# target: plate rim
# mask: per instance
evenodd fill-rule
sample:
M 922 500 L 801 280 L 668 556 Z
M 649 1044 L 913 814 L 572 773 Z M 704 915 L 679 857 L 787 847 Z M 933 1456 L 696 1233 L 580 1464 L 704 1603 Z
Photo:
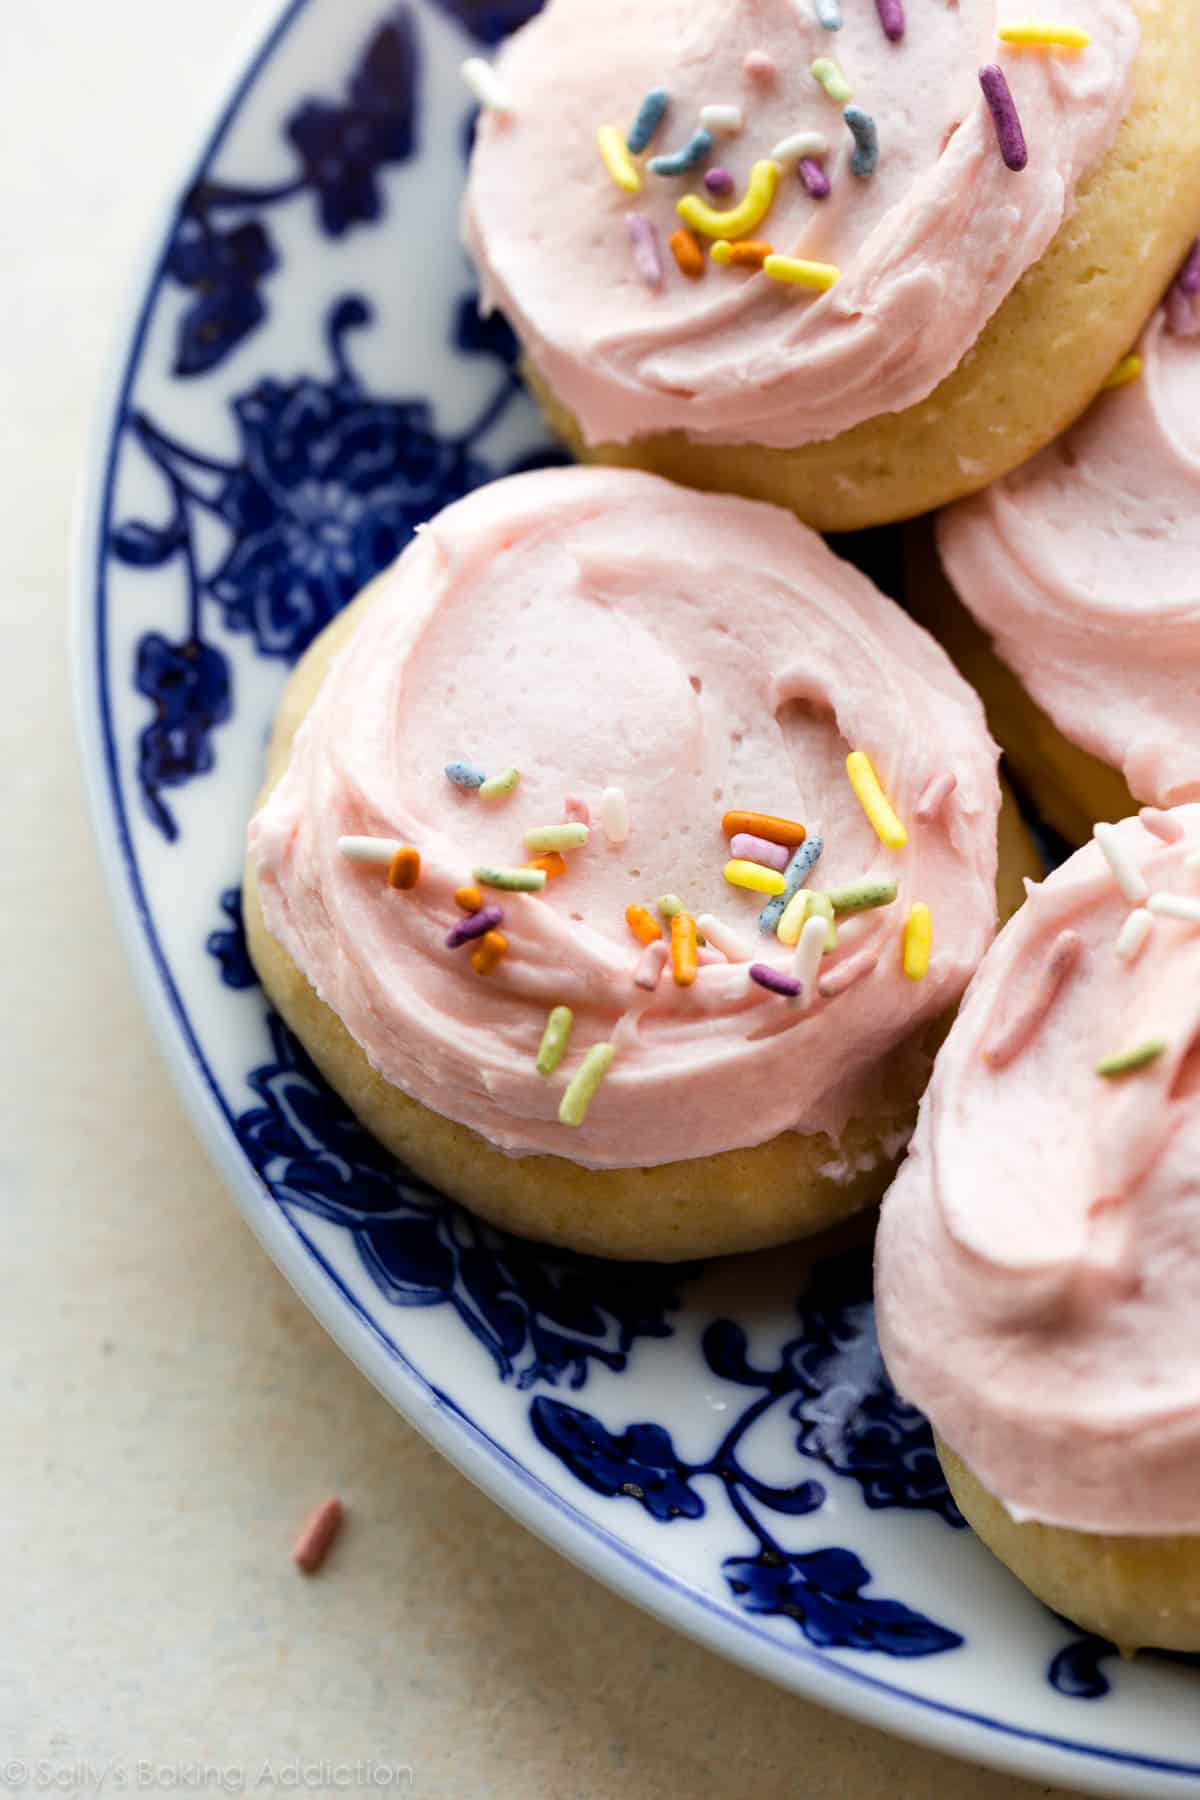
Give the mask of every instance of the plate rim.
M 735 1614 L 573 1506 L 489 1434 L 386 1337 L 315 1244 L 274 1200 L 249 1164 L 158 937 L 124 807 L 108 705 L 106 539 L 122 426 L 159 291 L 179 202 L 219 149 L 234 119 L 296 19 L 318 0 L 256 0 L 186 138 L 190 145 L 166 178 L 130 269 L 129 300 L 113 323 L 77 480 L 72 536 L 69 619 L 72 707 L 88 816 L 121 947 L 168 1074 L 205 1151 L 257 1240 L 330 1337 L 391 1405 L 467 1478 L 512 1517 L 589 1576 L 707 1650 L 841 1715 L 953 1756 L 1015 1774 L 1056 1779 L 1085 1792 L 1147 1796 L 1179 1795 L 1182 1781 L 1200 1778 L 1200 1767 L 1030 1729 L 912 1691 L 804 1644 L 784 1645 L 762 1626 Z M 1108 1779 L 1118 1767 L 1124 1774 L 1119 1790 Z

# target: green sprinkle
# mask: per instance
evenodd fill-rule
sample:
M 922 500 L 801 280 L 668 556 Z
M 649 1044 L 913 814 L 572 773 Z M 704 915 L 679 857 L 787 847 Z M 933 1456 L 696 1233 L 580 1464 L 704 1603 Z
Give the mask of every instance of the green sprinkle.
M 827 57 L 819 57 L 812 63 L 810 71 L 813 77 L 823 88 L 832 101 L 844 103 L 852 98 L 853 90 L 843 71 L 835 60 Z
M 837 931 L 834 914 L 834 903 L 830 894 L 817 890 L 809 890 L 806 917 L 817 915 L 826 918 L 828 922 L 825 944 L 825 953 L 831 952 L 837 946 Z
M 546 852 L 579 849 L 589 842 L 589 827 L 580 823 L 569 822 L 549 826 L 537 827 L 526 831 L 524 841 L 526 848 L 532 852 Z
M 565 1091 L 559 1109 L 559 1122 L 566 1126 L 578 1127 L 584 1122 L 591 1102 L 614 1060 L 616 1049 L 612 1043 L 602 1043 L 593 1046 L 586 1054 L 580 1067 Z
M 658 898 L 656 902 L 657 908 L 660 914 L 664 919 L 669 920 L 679 913 L 685 910 L 683 901 L 676 895 L 668 893 Z
M 573 1010 L 563 1004 L 553 1008 L 548 1015 L 536 1061 L 536 1072 L 543 1077 L 551 1076 L 558 1067 L 566 1051 L 574 1022 Z
M 895 901 L 897 894 L 897 883 L 893 880 L 863 880 L 838 889 L 827 891 L 827 896 L 836 912 L 858 912 L 888 905 Z
M 1107 1057 L 1095 1065 L 1095 1071 L 1098 1075 L 1111 1078 L 1147 1067 L 1159 1058 L 1168 1048 L 1166 1040 L 1157 1039 L 1149 1041 L 1127 1051 Z
M 484 781 L 478 789 L 479 798 L 487 800 L 506 796 L 514 792 L 520 781 L 520 770 L 515 767 L 510 767 L 499 774 Z
M 546 885 L 547 876 L 544 870 L 517 868 L 501 868 L 489 866 L 479 866 L 473 869 L 473 878 L 480 885 L 515 892 L 540 892 Z

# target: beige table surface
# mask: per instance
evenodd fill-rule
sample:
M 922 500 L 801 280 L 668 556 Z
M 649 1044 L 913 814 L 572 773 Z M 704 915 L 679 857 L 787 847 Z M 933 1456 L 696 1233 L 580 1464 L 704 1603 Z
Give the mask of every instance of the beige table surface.
M 122 1763 L 128 1791 L 169 1791 L 178 1764 L 210 1764 L 253 1793 L 263 1769 L 295 1759 L 410 1764 L 419 1797 L 731 1796 L 1013 1800 L 1052 1792 L 906 1746 L 775 1691 L 686 1642 L 589 1581 L 507 1519 L 410 1431 L 322 1334 L 252 1239 L 194 1139 L 143 1023 L 111 924 L 81 805 L 64 642 L 71 500 L 95 385 L 151 209 L 205 108 L 244 0 L 1 0 L 0 261 L 0 685 L 3 851 L 0 855 L 0 1201 L 6 1214 L 0 1373 L 4 1396 L 0 1669 L 0 1786 L 8 1758 L 46 1758 L 61 1791 L 99 1791 L 81 1761 Z M 332 1488 L 346 1496 L 354 1516 L 324 1576 L 306 1582 L 289 1567 L 288 1545 L 300 1514 Z

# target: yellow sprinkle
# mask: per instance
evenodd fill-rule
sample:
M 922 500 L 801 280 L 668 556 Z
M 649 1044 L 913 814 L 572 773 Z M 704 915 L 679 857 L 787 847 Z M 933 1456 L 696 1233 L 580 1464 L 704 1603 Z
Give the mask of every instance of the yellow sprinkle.
M 773 897 L 782 893 L 786 885 L 784 875 L 765 866 L 743 859 L 730 859 L 724 866 L 724 878 L 732 885 Z
M 819 890 L 809 890 L 808 916 L 820 915 L 826 919 L 827 929 L 825 944 L 826 954 L 836 949 L 838 938 L 834 907 L 828 894 Z
M 848 755 L 846 765 L 848 776 L 855 793 L 870 823 L 886 847 L 899 850 L 907 844 L 907 833 L 884 794 L 869 758 L 862 750 L 855 750 Z
M 1135 380 L 1141 375 L 1143 368 L 1142 358 L 1136 353 L 1129 353 L 1118 362 L 1102 386 L 1105 390 L 1119 388 Z
M 631 194 L 640 193 L 643 179 L 628 153 L 621 133 L 616 126 L 606 125 L 598 129 L 597 141 L 601 156 L 613 180 L 622 191 Z
M 810 72 L 814 79 L 822 86 L 829 97 L 837 103 L 843 104 L 853 98 L 853 90 L 851 84 L 836 61 L 827 57 L 819 57 L 811 64 Z
M 796 258 L 776 253 L 766 257 L 763 264 L 763 272 L 771 279 L 824 292 L 829 290 L 840 278 L 840 269 L 833 265 Z
M 810 895 L 807 889 L 799 888 L 788 903 L 778 922 L 776 933 L 778 940 L 786 946 L 793 947 L 798 943 L 801 930 L 805 921 Z
M 1032 21 L 1014 21 L 997 28 L 998 40 L 1014 46 L 1030 48 L 1063 48 L 1075 50 L 1085 48 L 1090 42 L 1090 34 L 1082 28 L 1060 23 Z
M 763 159 L 753 165 L 745 193 L 738 205 L 726 210 L 718 210 L 711 207 L 696 194 L 687 194 L 677 203 L 677 212 L 688 226 L 710 238 L 732 240 L 742 237 L 755 228 L 765 216 L 774 199 L 780 174 L 780 165 L 771 159 Z
M 923 979 L 928 969 L 932 945 L 932 919 L 929 907 L 925 903 L 917 902 L 911 907 L 905 923 L 903 935 L 903 967 L 906 977 L 915 981 Z

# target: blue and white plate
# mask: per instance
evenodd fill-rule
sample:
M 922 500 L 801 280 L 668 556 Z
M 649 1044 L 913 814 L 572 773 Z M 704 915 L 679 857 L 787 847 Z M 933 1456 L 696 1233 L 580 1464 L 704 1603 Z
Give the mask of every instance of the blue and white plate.
M 84 747 L 102 850 L 144 998 L 196 1123 L 254 1230 L 332 1334 L 398 1408 L 498 1502 L 603 1581 L 726 1656 L 829 1705 L 960 1754 L 1096 1791 L 1175 1796 L 1200 1784 L 1200 1689 L 1194 1668 L 1162 1657 L 1126 1664 L 1038 1606 L 969 1536 L 944 1486 L 923 1419 L 893 1395 L 875 1348 L 866 1251 L 830 1256 L 806 1288 L 800 1257 L 671 1269 L 609 1265 L 550 1253 L 487 1229 L 387 1158 L 328 1090 L 257 988 L 241 936 L 237 877 L 268 726 L 289 668 L 310 640 L 429 515 L 476 484 L 556 455 L 514 372 L 512 337 L 498 320 L 480 321 L 455 224 L 472 112 L 457 67 L 524 21 L 536 0 L 294 0 L 244 59 L 196 165 L 185 174 L 140 283 L 91 463 L 79 562 L 78 683 Z

